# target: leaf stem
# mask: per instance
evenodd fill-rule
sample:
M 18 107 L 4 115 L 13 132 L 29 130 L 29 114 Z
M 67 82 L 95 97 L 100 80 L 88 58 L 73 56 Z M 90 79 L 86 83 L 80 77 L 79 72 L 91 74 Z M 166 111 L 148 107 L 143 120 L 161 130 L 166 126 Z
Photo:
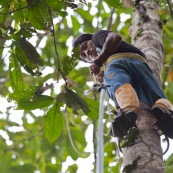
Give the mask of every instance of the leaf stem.
M 67 129 L 70 142 L 72 147 L 77 154 L 84 157 L 88 154 L 86 153 L 80 153 L 76 147 L 75 147 L 71 134 L 68 121 L 68 118 L 65 112 L 64 116 L 65 114 L 66 124 Z
M 115 8 L 112 8 L 111 13 L 109 18 L 108 27 L 107 25 L 107 30 L 110 30 L 112 24 L 112 20 L 114 12 L 115 12 Z

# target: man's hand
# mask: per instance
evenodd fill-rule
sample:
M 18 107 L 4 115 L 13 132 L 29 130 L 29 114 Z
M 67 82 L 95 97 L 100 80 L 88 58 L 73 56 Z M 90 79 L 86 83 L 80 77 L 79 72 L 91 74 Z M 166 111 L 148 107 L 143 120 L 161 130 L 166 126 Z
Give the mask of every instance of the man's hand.
M 96 65 L 98 64 L 93 63 L 90 67 L 90 73 L 91 75 L 95 74 L 95 75 L 99 74 L 101 70 L 100 66 Z
M 96 77 L 96 81 L 100 82 L 98 83 L 103 83 L 104 71 L 101 71 Z

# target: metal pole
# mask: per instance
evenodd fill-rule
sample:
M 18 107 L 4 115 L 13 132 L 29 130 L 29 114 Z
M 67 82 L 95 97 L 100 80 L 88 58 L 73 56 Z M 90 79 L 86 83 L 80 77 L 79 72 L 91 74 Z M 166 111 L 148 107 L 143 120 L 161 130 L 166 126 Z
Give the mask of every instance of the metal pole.
M 104 173 L 104 143 L 103 128 L 103 124 L 104 108 L 104 103 L 105 95 L 106 91 L 104 87 L 101 90 L 100 99 L 99 114 L 98 126 L 97 141 L 97 153 L 96 168 L 96 173 Z

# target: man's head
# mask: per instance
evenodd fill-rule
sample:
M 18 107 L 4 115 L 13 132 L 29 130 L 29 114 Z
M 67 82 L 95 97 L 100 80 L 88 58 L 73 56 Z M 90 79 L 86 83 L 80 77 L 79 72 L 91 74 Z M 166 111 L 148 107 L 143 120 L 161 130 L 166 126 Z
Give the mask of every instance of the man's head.
M 78 46 L 79 46 L 80 54 L 80 59 L 86 62 L 92 62 L 96 59 L 98 55 L 97 54 L 96 48 L 93 43 L 92 40 L 92 38 L 93 34 L 84 34 L 86 33 L 79 35 L 73 42 L 73 48 L 77 47 Z

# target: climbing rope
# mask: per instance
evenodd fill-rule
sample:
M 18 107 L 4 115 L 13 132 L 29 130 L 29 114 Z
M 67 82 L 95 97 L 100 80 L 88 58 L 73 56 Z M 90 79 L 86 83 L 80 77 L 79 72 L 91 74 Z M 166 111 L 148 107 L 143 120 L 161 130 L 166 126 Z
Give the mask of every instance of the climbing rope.
M 104 171 L 104 140 L 103 129 L 103 125 L 104 109 L 105 91 L 106 93 L 105 88 L 103 88 L 101 89 L 100 98 L 99 115 L 98 125 L 97 138 L 97 152 L 96 169 L 96 173 L 103 173 Z
M 103 84 L 97 83 L 95 76 L 93 76 L 94 80 L 94 84 L 92 89 L 84 91 L 85 95 L 87 95 L 91 93 L 94 89 L 98 90 L 100 93 L 100 97 L 99 114 L 98 124 L 97 135 L 97 152 L 96 157 L 97 155 L 96 166 L 96 173 L 104 173 L 104 125 L 103 123 L 104 115 L 105 101 L 107 101 L 107 109 L 109 116 L 109 120 L 112 124 L 111 111 L 109 105 L 109 98 L 107 94 L 106 95 L 106 90 L 108 86 L 107 86 Z M 120 159 L 120 155 L 119 151 L 120 147 L 119 146 L 119 142 L 118 138 L 113 135 L 112 139 L 114 141 L 115 147 L 116 148 L 118 149 L 116 153 L 117 154 L 118 162 Z M 109 131 L 106 135 L 110 134 L 110 129 Z M 113 134 L 115 134 L 114 133 L 111 127 L 111 129 Z

